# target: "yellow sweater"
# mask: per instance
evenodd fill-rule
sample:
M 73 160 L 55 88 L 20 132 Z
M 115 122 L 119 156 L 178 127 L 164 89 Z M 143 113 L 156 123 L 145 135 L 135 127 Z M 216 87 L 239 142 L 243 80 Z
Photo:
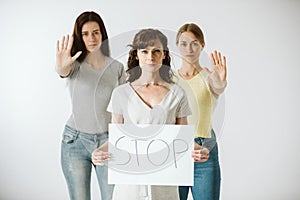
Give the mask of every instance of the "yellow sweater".
M 195 128 L 195 137 L 211 138 L 212 120 L 212 116 L 215 105 L 215 103 L 213 100 L 213 96 L 211 92 L 208 84 L 206 80 L 208 75 L 203 69 L 197 75 L 192 78 L 188 80 L 183 79 L 178 73 L 177 71 L 175 72 L 176 78 L 174 79 L 176 83 L 184 89 L 188 98 L 189 104 L 192 111 L 192 115 L 188 116 L 188 124 L 194 124 Z

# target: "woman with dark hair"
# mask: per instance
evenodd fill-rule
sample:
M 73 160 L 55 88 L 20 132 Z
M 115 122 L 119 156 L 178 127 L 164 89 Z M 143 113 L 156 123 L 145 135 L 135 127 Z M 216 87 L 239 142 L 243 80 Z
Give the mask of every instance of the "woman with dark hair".
M 72 37 L 64 36 L 61 41 L 57 41 L 56 64 L 56 71 L 62 78 L 66 78 L 68 85 L 72 103 L 72 112 L 65 126 L 61 147 L 61 163 L 63 171 L 68 187 L 70 199 L 75 200 L 91 200 L 90 188 L 92 165 L 92 151 L 107 141 L 108 137 L 108 124 L 111 118 L 111 114 L 106 111 L 113 89 L 117 86 L 125 82 L 125 78 L 123 65 L 110 57 L 107 32 L 102 19 L 96 12 L 84 12 L 78 16 L 75 23 Z M 109 185 L 107 181 L 107 167 L 94 165 L 101 193 L 102 200 L 111 200 L 112 196 L 114 185 Z
M 107 110 L 112 113 L 112 123 L 137 124 L 187 124 L 187 116 L 191 114 L 186 95 L 183 90 L 172 81 L 172 73 L 170 65 L 171 60 L 168 47 L 168 41 L 165 35 L 158 30 L 154 29 L 143 29 L 136 34 L 131 45 L 131 49 L 129 53 L 128 64 L 128 83 L 119 86 L 114 90 Z M 118 200 L 118 194 L 122 194 L 121 200 L 128 199 L 132 200 L 149 199 L 155 200 L 162 199 L 170 199 L 174 200 L 178 199 L 177 187 L 173 186 L 146 186 L 120 185 L 114 194 Z M 101 147 L 95 150 L 93 154 L 93 163 L 97 165 L 103 165 L 104 161 L 108 160 L 111 156 L 107 149 L 107 143 Z
M 194 200 L 218 200 L 220 195 L 220 166 L 218 156 L 218 150 L 217 139 L 214 131 L 212 127 L 212 117 L 215 106 L 216 106 L 218 97 L 223 93 L 227 85 L 226 74 L 226 59 L 220 52 L 214 51 L 210 56 L 213 68 L 210 70 L 200 65 L 199 58 L 202 51 L 205 45 L 204 35 L 200 27 L 195 24 L 191 23 L 189 24 L 185 24 L 178 29 L 176 40 L 176 44 L 182 59 L 181 66 L 175 73 L 178 78 L 178 84 L 184 89 L 187 94 L 190 105 L 194 113 L 188 117 L 189 124 L 193 124 L 195 128 L 195 149 L 202 151 L 206 151 L 207 155 L 198 156 L 194 155 L 195 162 L 194 165 L 194 186 L 180 186 L 179 188 L 180 200 L 187 200 L 190 187 Z

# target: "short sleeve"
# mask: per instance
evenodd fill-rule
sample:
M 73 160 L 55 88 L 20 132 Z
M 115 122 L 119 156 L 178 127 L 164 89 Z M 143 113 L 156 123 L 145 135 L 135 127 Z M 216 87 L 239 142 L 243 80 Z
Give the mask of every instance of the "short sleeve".
M 190 108 L 186 94 L 183 89 L 182 90 L 179 86 L 179 91 L 180 95 L 177 95 L 181 97 L 180 98 L 178 106 L 176 112 L 176 118 L 184 117 L 188 116 L 192 114 L 192 112 Z
M 112 113 L 115 114 L 123 114 L 123 110 L 121 104 L 119 103 L 120 101 L 121 98 L 122 100 L 121 93 L 119 91 L 118 87 L 114 89 L 112 93 L 110 101 L 107 108 L 107 111 Z
M 121 85 L 123 84 L 127 81 L 126 80 L 125 72 L 123 64 L 120 64 L 119 71 L 118 75 L 119 75 L 118 81 L 120 86 Z

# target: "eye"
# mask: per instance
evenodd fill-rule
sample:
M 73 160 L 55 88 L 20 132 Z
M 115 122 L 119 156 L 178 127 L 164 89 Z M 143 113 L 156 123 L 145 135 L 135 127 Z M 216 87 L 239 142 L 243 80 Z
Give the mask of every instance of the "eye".
M 187 43 L 180 43 L 180 46 L 185 47 L 187 46 Z
M 95 35 L 99 35 L 100 33 L 100 31 L 94 31 L 93 34 Z
M 155 49 L 153 52 L 153 53 L 158 54 L 162 53 L 161 52 L 161 50 L 159 49 Z
M 143 49 L 139 51 L 143 54 L 147 54 L 149 52 L 147 50 Z
M 198 42 L 192 42 L 192 46 L 197 47 L 200 45 Z

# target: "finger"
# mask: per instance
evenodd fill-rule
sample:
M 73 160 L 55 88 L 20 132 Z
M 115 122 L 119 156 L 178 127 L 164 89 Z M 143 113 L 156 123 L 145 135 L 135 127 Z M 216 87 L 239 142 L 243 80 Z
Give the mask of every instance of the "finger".
M 92 161 L 94 165 L 98 165 L 103 166 L 104 164 L 104 163 L 100 161 L 95 161 L 97 160 L 94 161 L 93 159 Z
M 111 153 L 109 152 L 104 152 L 100 150 L 101 151 L 97 151 L 97 150 L 93 152 L 93 155 L 98 156 L 111 156 Z
M 69 39 L 69 41 L 68 45 L 67 50 L 70 50 L 70 52 L 73 44 L 74 39 L 72 35 Z
M 217 55 L 218 61 L 221 65 L 222 63 L 222 57 L 220 52 L 217 52 Z
M 64 49 L 67 49 L 68 47 L 69 39 L 69 35 L 67 35 L 65 41 L 64 45 Z
M 218 53 L 215 49 L 214 53 L 214 57 L 216 64 L 216 65 L 220 64 L 219 60 L 220 62 L 218 55 Z
M 217 65 L 216 64 L 216 62 L 214 58 L 214 54 L 212 53 L 210 53 L 210 58 L 213 66 Z
M 59 50 L 59 40 L 57 40 L 56 45 L 56 51 L 58 54 Z
M 223 56 L 222 64 L 224 67 L 225 69 L 226 67 L 226 58 L 227 57 Z
M 223 80 L 226 80 L 227 76 L 227 71 L 226 58 L 227 57 L 223 56 L 223 64 L 224 62 L 223 68 L 224 76 Z
M 81 55 L 82 51 L 80 51 L 76 53 L 72 58 L 72 62 L 73 62 Z
M 63 36 L 61 42 L 61 48 L 60 46 L 61 50 L 64 49 L 65 37 L 66 36 Z

